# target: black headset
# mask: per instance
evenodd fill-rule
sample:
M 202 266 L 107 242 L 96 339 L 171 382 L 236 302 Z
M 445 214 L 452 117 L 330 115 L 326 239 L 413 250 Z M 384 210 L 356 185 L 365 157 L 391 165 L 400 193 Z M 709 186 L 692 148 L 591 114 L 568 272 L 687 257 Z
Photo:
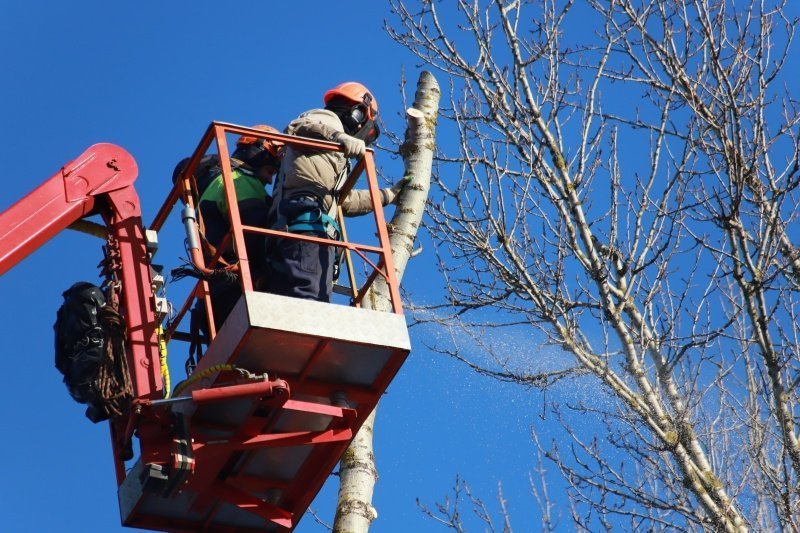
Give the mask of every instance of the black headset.
M 360 103 L 352 106 L 347 112 L 342 115 L 341 119 L 346 131 L 349 132 L 357 132 L 365 123 L 368 117 L 368 110 L 366 105 Z

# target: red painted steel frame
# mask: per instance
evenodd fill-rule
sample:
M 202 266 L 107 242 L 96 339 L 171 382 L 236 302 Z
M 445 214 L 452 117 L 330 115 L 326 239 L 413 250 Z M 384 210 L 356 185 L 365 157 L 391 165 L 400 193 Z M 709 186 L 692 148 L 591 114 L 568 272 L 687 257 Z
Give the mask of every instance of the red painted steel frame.
M 193 509 L 206 508 L 215 501 L 224 501 L 250 511 L 282 527 L 291 528 L 300 518 L 252 497 L 252 487 L 237 487 L 214 480 L 232 453 L 253 448 L 293 445 L 300 443 L 320 444 L 325 447 L 312 455 L 296 477 L 307 481 L 301 493 L 295 492 L 300 488 L 296 482 L 286 500 L 293 502 L 292 511 L 301 513 L 309 505 L 321 483 L 336 463 L 353 435 L 354 428 L 362 423 L 377 400 L 373 390 L 343 386 L 348 396 L 365 408 L 363 413 L 326 405 L 289 400 L 280 408 L 312 413 L 326 408 L 334 420 L 341 420 L 324 431 L 283 434 L 270 433 L 280 411 L 276 412 L 267 423 L 257 417 L 250 419 L 230 438 L 210 445 L 202 434 L 194 433 L 192 446 L 197 462 L 197 469 L 187 481 L 186 488 L 199 494 Z M 221 166 L 232 242 L 239 261 L 238 270 L 243 290 L 252 291 L 252 284 L 243 232 L 257 233 L 280 238 L 302 240 L 328 246 L 343 247 L 358 254 L 374 269 L 358 292 L 353 305 L 359 305 L 370 285 L 379 275 L 386 279 L 394 313 L 402 314 L 398 284 L 371 149 L 359 162 L 345 181 L 340 197 L 346 197 L 360 176 L 365 174 L 370 193 L 379 245 L 371 246 L 248 226 L 241 224 L 225 134 L 249 135 L 303 148 L 342 151 L 336 143 L 265 132 L 224 123 L 213 122 L 193 154 L 185 171 L 156 215 L 150 228 L 159 231 L 180 197 L 191 206 L 193 194 L 185 188 L 194 186 L 192 176 L 200 160 L 216 141 Z M 306 380 L 306 374 L 315 361 L 313 356 L 299 378 L 290 382 L 300 393 L 330 395 L 329 384 L 318 384 Z M 402 363 L 405 353 L 394 353 L 375 387 L 383 391 Z M 194 298 L 208 293 L 199 283 L 169 327 L 170 335 L 174 332 L 190 307 Z M 153 517 L 145 524 L 135 522 L 131 525 L 158 527 L 158 517 Z M 209 527 L 219 506 L 215 506 L 204 527 Z M 378 254 L 377 265 L 366 257 L 366 253 Z M 209 324 L 212 342 L 215 335 L 213 324 Z M 207 268 L 200 256 L 198 267 Z M 241 480 L 235 477 L 230 483 L 240 484 Z M 324 339 L 316 352 L 323 349 Z
M 130 186 L 136 178 L 138 170 L 132 156 L 118 146 L 103 143 L 94 145 L 64 167 L 45 182 L 0 215 L 0 276 L 51 238 L 74 222 L 91 213 L 98 195 Z M 138 201 L 130 209 L 138 210 Z
M 0 215 L 0 276 L 70 224 L 90 214 L 98 213 L 102 216 L 118 246 L 123 309 L 127 328 L 127 351 L 134 395 L 138 398 L 159 398 L 163 396 L 159 370 L 159 356 L 155 330 L 154 304 L 145 235 L 142 227 L 140 202 L 133 185 L 138 173 L 136 162 L 126 150 L 112 144 L 102 143 L 92 146 L 74 160 L 68 163 L 48 180 Z M 111 426 L 118 483 L 125 479 L 124 464 L 120 457 L 125 444 L 121 441 L 127 421 L 121 420 Z
M 136 406 L 127 418 L 111 424 L 117 480 L 121 486 L 126 476 L 122 455 L 128 438 L 136 431 L 140 442 L 142 463 L 171 463 L 173 429 L 166 413 L 152 403 L 163 398 L 150 263 L 138 196 L 133 187 L 138 167 L 130 154 L 115 145 L 97 143 L 0 216 L 0 276 L 68 225 L 95 212 L 103 217 L 119 253 L 116 263 L 127 330 L 126 347 Z M 190 447 L 197 460 L 197 470 L 186 479 L 186 488 L 198 492 L 197 506 L 212 497 L 243 508 L 286 529 L 298 523 L 296 513 L 309 505 L 315 490 L 336 462 L 367 413 L 345 408 L 288 399 L 288 387 L 282 393 L 253 403 L 278 409 L 268 422 L 255 415 L 225 441 L 204 437 L 201 432 L 191 435 Z M 369 285 L 380 275 L 388 282 L 393 313 L 403 314 L 371 149 L 346 180 L 341 194 L 344 198 L 361 174 L 366 174 L 380 246 L 369 246 L 246 226 L 241 224 L 225 134 L 247 134 L 305 148 L 342 151 L 335 143 L 266 132 L 214 121 L 210 126 L 192 157 L 184 176 L 191 176 L 202 156 L 215 141 L 219 152 L 233 245 L 238 258 L 238 273 L 244 291 L 254 290 L 244 240 L 244 231 L 344 248 L 359 254 L 375 270 L 358 292 L 352 305 L 359 305 Z M 310 486 L 294 488 L 287 500 L 294 502 L 293 514 L 253 496 L 248 488 L 219 482 L 215 477 L 233 453 L 265 447 L 301 445 L 321 446 L 318 453 L 312 454 L 297 476 Z M 333 420 L 327 429 L 316 431 L 272 432 L 281 410 L 323 414 Z M 264 394 L 264 383 L 192 392 L 197 403 L 216 401 L 237 394 Z M 183 189 L 194 181 L 186 178 L 177 182 L 150 227 L 158 232 L 181 196 L 191 206 L 190 193 Z M 402 363 L 404 353 L 395 353 L 375 384 L 382 391 Z M 207 286 L 196 287 L 169 330 L 173 333 L 195 297 L 204 297 L 210 311 Z M 373 391 L 350 387 L 347 394 L 364 406 L 372 406 L 377 400 Z M 310 360 L 298 383 L 304 393 L 313 393 L 316 386 L 324 395 L 326 386 L 305 380 L 314 359 Z M 160 524 L 157 516 L 146 525 L 176 531 L 177 524 Z M 365 254 L 377 254 L 379 259 L 374 264 Z M 197 254 L 198 267 L 204 268 L 202 254 Z M 217 332 L 210 326 L 211 342 Z

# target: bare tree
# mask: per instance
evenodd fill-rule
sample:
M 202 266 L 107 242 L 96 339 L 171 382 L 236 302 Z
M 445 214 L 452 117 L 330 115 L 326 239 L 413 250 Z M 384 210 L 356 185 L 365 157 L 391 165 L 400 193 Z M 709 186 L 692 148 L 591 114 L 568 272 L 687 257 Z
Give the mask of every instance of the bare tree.
M 394 215 L 389 225 L 389 232 L 396 277 L 400 280 L 410 259 L 430 188 L 432 162 L 435 145 L 435 128 L 438 112 L 440 89 L 435 77 L 428 72 L 422 72 L 418 81 L 413 106 L 407 110 L 407 128 L 404 141 L 399 150 L 404 160 L 404 176 L 414 176 L 399 197 Z M 373 433 L 377 408 L 368 418 L 341 459 L 339 473 L 340 485 L 333 531 L 343 533 L 364 533 L 368 531 L 371 523 L 378 515 L 372 504 L 373 490 L 377 477 L 373 447 Z M 365 307 L 386 312 L 391 310 L 389 291 L 384 278 L 378 277 L 369 295 Z
M 443 112 L 443 137 L 453 134 L 458 150 L 440 152 L 428 222 L 446 284 L 447 298 L 436 310 L 436 323 L 462 326 L 490 357 L 475 361 L 457 342 L 437 348 L 496 378 L 540 388 L 576 379 L 596 386 L 611 400 L 590 405 L 547 395 L 547 417 L 560 423 L 562 438 L 537 447 L 558 469 L 567 487 L 570 516 L 577 527 L 592 531 L 600 528 L 741 530 L 800 530 L 800 445 L 798 441 L 798 294 L 800 267 L 796 221 L 800 165 L 798 104 L 789 91 L 784 67 L 798 56 L 790 51 L 797 19 L 786 0 L 586 0 L 414 2 L 393 1 L 392 38 L 450 78 L 450 108 Z M 496 354 L 481 338 L 483 329 L 522 326 L 538 329 L 545 343 L 564 349 L 571 363 L 557 368 L 528 364 Z M 592 435 L 575 428 L 576 418 L 589 414 L 595 422 Z

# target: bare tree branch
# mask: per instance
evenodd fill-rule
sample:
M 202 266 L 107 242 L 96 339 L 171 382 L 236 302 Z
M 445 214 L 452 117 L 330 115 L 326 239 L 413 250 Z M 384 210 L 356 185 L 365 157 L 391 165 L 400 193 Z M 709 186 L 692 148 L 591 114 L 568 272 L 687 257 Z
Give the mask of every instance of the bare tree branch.
M 427 65 L 450 77 L 449 103 L 442 127 L 459 143 L 439 153 L 427 224 L 446 288 L 445 301 L 415 310 L 415 320 L 473 332 L 471 353 L 452 335 L 450 344 L 432 347 L 493 378 L 547 391 L 569 380 L 594 379 L 613 400 L 611 407 L 568 404 L 548 393 L 547 411 L 560 423 L 562 439 L 546 450 L 537 439 L 538 451 L 555 466 L 569 489 L 572 523 L 580 529 L 703 529 L 723 531 L 800 529 L 800 452 L 798 408 L 800 376 L 797 310 L 800 281 L 800 250 L 795 246 L 800 176 L 800 114 L 796 98 L 785 90 L 783 69 L 797 57 L 791 48 L 797 23 L 786 0 L 684 0 L 664 2 L 633 0 L 458 1 L 453 3 L 394 0 L 390 35 Z M 530 367 L 496 353 L 481 337 L 483 330 L 531 326 L 543 341 L 571 355 L 571 363 L 560 368 Z M 572 424 L 576 415 L 590 415 L 604 424 L 602 438 L 577 434 Z M 619 466 L 605 458 L 618 453 L 629 459 Z M 543 514 L 551 518 L 553 508 L 544 503 Z

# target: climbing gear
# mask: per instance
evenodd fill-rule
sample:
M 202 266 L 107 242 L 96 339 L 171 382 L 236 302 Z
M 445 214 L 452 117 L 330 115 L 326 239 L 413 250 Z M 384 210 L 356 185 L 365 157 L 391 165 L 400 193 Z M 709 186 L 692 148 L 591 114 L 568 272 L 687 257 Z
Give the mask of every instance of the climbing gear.
M 98 395 L 98 401 L 91 404 L 86 414 L 94 423 L 109 418 L 115 418 L 123 416 L 128 412 L 133 395 L 133 388 L 127 364 L 127 359 L 125 349 L 126 325 L 123 317 L 119 312 L 119 304 L 116 289 L 110 288 L 109 302 L 100 311 L 100 321 L 103 328 L 107 333 L 106 351 L 97 375 L 96 384 Z M 100 416 L 93 416 L 93 412 Z
M 54 325 L 55 335 L 55 366 L 64 376 L 63 381 L 74 400 L 80 403 L 90 403 L 95 397 L 93 382 L 101 361 L 106 340 L 104 332 L 100 324 L 99 311 L 105 304 L 105 297 L 99 287 L 87 282 L 77 282 L 63 293 L 64 302 L 57 312 L 57 318 Z
M 327 235 L 330 239 L 339 240 L 340 228 L 335 219 L 318 209 L 314 209 L 297 215 L 287 223 L 287 231 L 293 233 L 310 232 Z
M 125 412 L 132 396 L 132 390 L 125 355 L 124 343 L 126 326 L 118 310 L 118 305 L 115 294 L 108 301 L 100 288 L 88 282 L 77 282 L 63 293 L 64 302 L 58 311 L 54 326 L 55 338 L 55 366 L 62 373 L 64 382 L 72 398 L 78 403 L 87 404 L 86 416 L 95 423 L 120 416 Z
M 325 235 L 332 240 L 341 240 L 341 230 L 339 224 L 334 218 L 318 209 L 302 213 L 294 217 L 288 224 L 287 231 L 294 233 L 307 232 L 312 232 Z M 341 269 L 341 263 L 343 259 L 344 249 L 340 247 L 334 247 L 333 271 L 333 282 L 338 279 Z

